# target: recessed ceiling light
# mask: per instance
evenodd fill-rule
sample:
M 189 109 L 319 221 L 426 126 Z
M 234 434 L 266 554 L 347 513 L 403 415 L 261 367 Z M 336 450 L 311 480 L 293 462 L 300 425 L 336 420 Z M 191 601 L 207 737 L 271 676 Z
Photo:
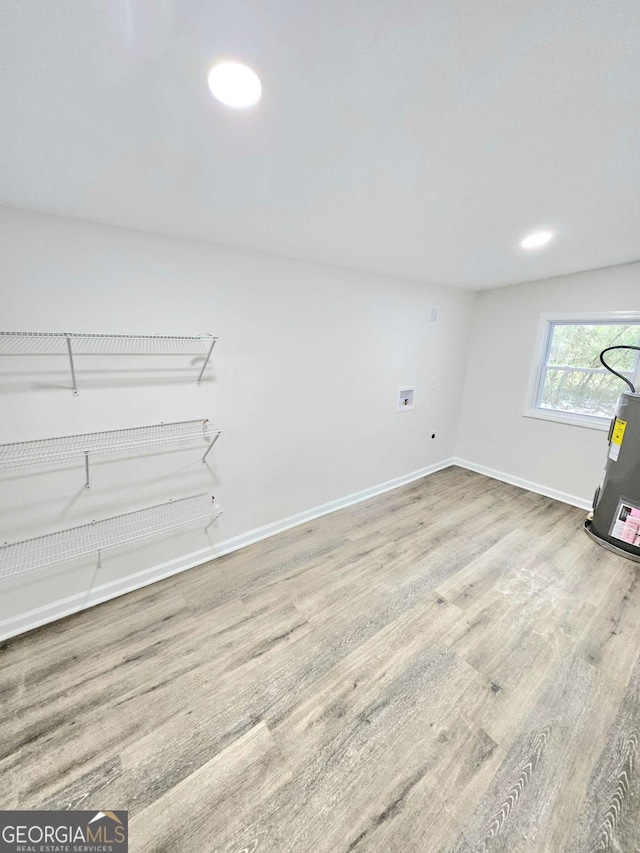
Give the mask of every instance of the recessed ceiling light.
M 243 109 L 255 105 L 261 97 L 262 88 L 260 80 L 256 73 L 249 67 L 237 61 L 226 60 L 215 63 L 210 70 L 208 76 L 208 85 L 215 98 L 222 103 L 233 108 Z
M 539 232 L 536 232 L 528 236 L 520 242 L 521 247 L 528 249 L 532 248 L 536 248 L 546 244 L 552 239 L 553 233 L 549 231 L 543 231 Z

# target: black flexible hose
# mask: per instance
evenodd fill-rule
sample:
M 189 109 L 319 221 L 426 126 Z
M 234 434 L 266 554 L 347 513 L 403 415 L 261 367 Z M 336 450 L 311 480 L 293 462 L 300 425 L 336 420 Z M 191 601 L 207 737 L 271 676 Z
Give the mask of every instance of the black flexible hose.
M 607 370 L 626 383 L 634 394 L 636 393 L 636 389 L 630 380 L 626 377 L 612 368 L 604 359 L 605 354 L 611 351 L 620 349 L 640 351 L 640 346 L 626 345 L 618 345 L 616 346 L 612 346 L 605 349 L 600 353 L 599 358 L 600 362 Z

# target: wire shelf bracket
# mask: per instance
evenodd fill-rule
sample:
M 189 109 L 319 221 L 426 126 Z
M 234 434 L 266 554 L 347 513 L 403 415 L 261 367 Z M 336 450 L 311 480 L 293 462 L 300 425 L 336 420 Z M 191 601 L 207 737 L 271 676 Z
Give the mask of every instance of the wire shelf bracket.
M 0 583 L 48 568 L 73 561 L 97 553 L 100 568 L 104 551 L 207 521 L 206 530 L 224 511 L 223 507 L 216 503 L 213 497 L 205 493 L 179 499 L 31 539 L 0 546 Z
M 209 452 L 223 431 L 212 427 L 207 419 L 192 420 L 115 430 L 58 437 L 0 445 L 0 470 L 83 458 L 85 471 L 85 488 L 90 490 L 90 457 L 124 453 L 146 448 L 200 440 L 207 440 L 209 444 L 201 460 L 204 463 Z
M 77 397 L 79 393 L 76 376 L 76 360 L 79 355 L 183 355 L 187 354 L 205 356 L 196 381 L 197 386 L 201 385 L 205 371 L 218 338 L 210 334 L 186 336 L 164 335 L 106 334 L 59 332 L 22 332 L 0 331 L 0 354 L 9 355 L 29 354 L 34 355 L 56 355 L 67 354 L 71 378 L 72 394 Z

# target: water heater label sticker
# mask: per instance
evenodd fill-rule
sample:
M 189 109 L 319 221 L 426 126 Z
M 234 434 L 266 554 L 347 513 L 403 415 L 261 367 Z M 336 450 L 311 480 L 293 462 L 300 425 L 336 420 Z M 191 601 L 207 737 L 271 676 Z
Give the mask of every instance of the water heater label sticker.
M 622 443 L 624 438 L 627 422 L 616 418 L 611 437 L 611 441 L 609 453 L 609 458 L 615 461 L 617 461 Z
M 611 537 L 632 545 L 640 546 L 640 509 L 621 499 L 618 506 L 609 534 Z

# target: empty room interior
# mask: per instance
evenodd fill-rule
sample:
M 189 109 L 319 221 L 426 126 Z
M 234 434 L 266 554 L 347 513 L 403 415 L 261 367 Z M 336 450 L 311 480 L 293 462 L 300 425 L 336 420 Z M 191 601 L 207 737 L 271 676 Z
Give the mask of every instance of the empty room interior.
M 0 850 L 39 853 L 579 853 L 640 851 L 640 12 L 636 1 L 323 0 L 0 0 Z

